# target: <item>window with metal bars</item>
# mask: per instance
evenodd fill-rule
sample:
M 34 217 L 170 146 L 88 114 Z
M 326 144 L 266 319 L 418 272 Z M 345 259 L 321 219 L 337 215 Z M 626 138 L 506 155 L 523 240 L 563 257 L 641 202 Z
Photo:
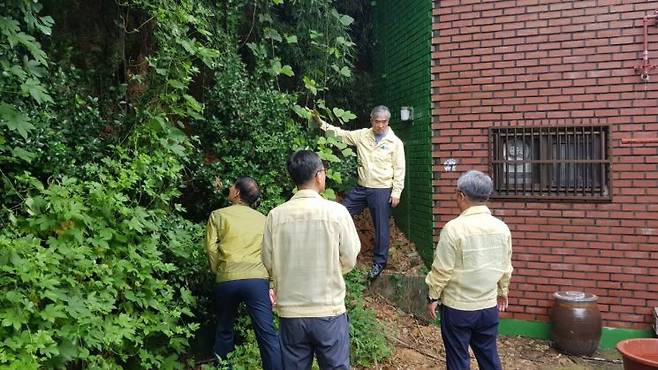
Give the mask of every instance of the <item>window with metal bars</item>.
M 575 201 L 610 200 L 609 126 L 576 126 L 572 127 L 497 127 L 489 129 L 491 173 L 494 181 L 494 198 L 527 199 L 562 199 Z

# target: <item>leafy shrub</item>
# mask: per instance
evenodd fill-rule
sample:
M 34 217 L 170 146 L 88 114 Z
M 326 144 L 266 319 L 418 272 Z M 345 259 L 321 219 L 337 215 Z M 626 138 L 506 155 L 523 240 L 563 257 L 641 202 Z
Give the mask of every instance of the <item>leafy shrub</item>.
M 384 358 L 390 356 L 391 352 L 391 348 L 385 337 L 386 329 L 383 324 L 377 321 L 374 311 L 365 307 L 364 295 L 364 291 L 366 287 L 366 275 L 365 271 L 355 269 L 346 276 L 347 294 L 346 299 L 346 303 L 350 320 L 350 334 L 352 358 L 352 364 L 367 367 Z
M 213 283 L 201 245 L 203 226 L 195 224 L 226 199 L 210 185 L 217 174 L 227 182 L 239 175 L 254 175 L 266 191 L 263 212 L 287 199 L 292 190 L 283 165 L 292 150 L 310 147 L 332 163 L 327 177 L 337 189 L 349 182 L 355 156 L 334 138 L 326 138 L 302 124 L 294 108 L 342 100 L 332 95 L 332 89 L 349 87 L 354 46 L 346 32 L 352 18 L 336 13 L 330 0 L 302 2 L 227 0 L 225 4 L 187 0 L 139 0 L 103 3 L 104 11 L 91 14 L 51 1 L 8 0 L 0 3 L 0 109 L 0 299 L 0 368 L 177 368 L 188 358 L 188 341 L 200 323 L 210 321 L 208 294 Z M 246 343 L 233 354 L 236 366 L 256 366 L 253 334 L 245 333 Z M 83 24 L 104 26 L 87 30 L 96 37 L 81 37 L 75 26 L 53 27 L 55 21 L 74 22 L 82 16 L 92 18 Z M 354 327 L 366 328 L 359 317 L 372 318 L 356 309 Z M 348 110 L 326 109 L 337 116 L 350 117 Z M 45 8 L 53 16 L 40 14 Z
M 185 271 L 174 263 L 182 260 L 199 267 L 201 256 L 193 252 L 199 246 L 200 228 L 182 219 L 171 219 L 162 211 L 147 209 L 132 202 L 125 192 L 127 182 L 121 182 L 137 171 L 128 165 L 124 170 L 118 171 L 120 181 L 101 176 L 99 181 L 81 182 L 73 178 L 63 178 L 27 201 L 29 215 L 0 236 L 0 289 L 6 293 L 0 296 L 0 339 L 0 362 L 18 369 L 47 367 L 60 368 L 74 365 L 97 368 L 117 368 L 135 366 L 142 368 L 179 368 L 178 356 L 187 349 L 187 340 L 197 327 L 191 320 L 195 299 L 183 278 L 199 271 L 195 268 Z M 179 223 L 179 228 L 163 227 L 167 224 Z
M 227 186 L 239 176 L 249 175 L 255 177 L 264 192 L 262 208 L 268 210 L 285 201 L 293 187 L 286 172 L 285 163 L 292 151 L 308 145 L 299 124 L 290 118 L 290 108 L 294 102 L 294 97 L 282 92 L 260 87 L 249 79 L 242 63 L 236 54 L 222 56 L 223 63 L 216 71 L 214 77 L 215 84 L 207 92 L 205 113 L 208 117 L 205 122 L 199 122 L 194 125 L 194 132 L 198 137 L 206 159 L 196 161 L 200 166 L 196 182 L 207 185 L 204 191 L 211 192 L 212 177 L 219 176 Z M 206 202 L 197 202 L 188 205 L 189 210 L 198 214 L 197 218 L 207 217 L 210 210 Z

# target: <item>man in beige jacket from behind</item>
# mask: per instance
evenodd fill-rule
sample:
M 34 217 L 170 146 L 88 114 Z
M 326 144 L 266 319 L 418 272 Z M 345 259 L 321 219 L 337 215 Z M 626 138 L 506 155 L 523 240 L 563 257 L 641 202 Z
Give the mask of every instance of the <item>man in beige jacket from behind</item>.
M 276 309 L 280 318 L 280 334 L 283 364 L 285 369 L 311 369 L 314 353 L 317 357 L 319 369 L 349 369 L 349 330 L 344 299 L 346 290 L 343 275 L 354 268 L 360 248 L 360 243 L 356 229 L 349 213 L 343 205 L 323 198 L 320 194 L 325 189 L 326 173 L 322 162 L 316 153 L 305 149 L 292 154 L 287 163 L 287 168 L 298 189 L 297 193 L 287 202 L 275 208 L 268 214 L 263 238 L 262 261 L 271 276 L 276 297 Z
M 493 191 L 493 183 L 489 176 L 479 171 L 471 170 L 461 175 L 457 182 L 455 199 L 461 213 L 458 217 L 448 222 L 441 231 L 431 270 L 425 279 L 429 289 L 427 310 L 430 317 L 435 320 L 437 307 L 440 303 L 441 332 L 446 351 L 446 366 L 448 370 L 463 370 L 470 369 L 470 357 L 468 347 L 472 348 L 480 369 L 501 370 L 502 366 L 498 355 L 496 342 L 500 311 L 507 310 L 509 285 L 513 270 L 512 263 L 512 242 L 510 230 L 506 224 L 492 215 L 486 203 Z

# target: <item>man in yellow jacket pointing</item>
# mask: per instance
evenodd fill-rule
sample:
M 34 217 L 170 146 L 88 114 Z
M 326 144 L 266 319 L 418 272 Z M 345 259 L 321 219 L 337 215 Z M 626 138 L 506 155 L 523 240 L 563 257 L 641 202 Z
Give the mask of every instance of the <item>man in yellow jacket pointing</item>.
M 379 275 L 387 264 L 389 244 L 389 218 L 391 214 L 391 209 L 399 204 L 401 194 L 404 187 L 405 169 L 405 161 L 404 148 L 402 141 L 397 137 L 389 126 L 391 114 L 386 106 L 380 105 L 373 109 L 370 116 L 371 127 L 352 131 L 342 129 L 328 124 L 315 115 L 313 117 L 323 131 L 331 131 L 345 143 L 356 147 L 358 159 L 358 185 L 349 191 L 342 203 L 347 208 L 351 215 L 359 215 L 367 206 L 370 211 L 376 231 L 372 267 L 369 273 L 369 278 L 374 279 Z

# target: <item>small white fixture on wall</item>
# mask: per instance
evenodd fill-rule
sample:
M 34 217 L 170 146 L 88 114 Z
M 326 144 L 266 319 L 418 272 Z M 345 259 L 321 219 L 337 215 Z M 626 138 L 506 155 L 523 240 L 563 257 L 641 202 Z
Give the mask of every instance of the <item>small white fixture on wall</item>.
M 444 164 L 444 170 L 447 172 L 452 172 L 456 171 L 457 161 L 456 159 L 450 158 L 446 160 L 445 160 L 443 164 Z
M 413 107 L 406 106 L 402 106 L 400 109 L 400 120 L 403 121 L 409 121 L 413 120 Z

